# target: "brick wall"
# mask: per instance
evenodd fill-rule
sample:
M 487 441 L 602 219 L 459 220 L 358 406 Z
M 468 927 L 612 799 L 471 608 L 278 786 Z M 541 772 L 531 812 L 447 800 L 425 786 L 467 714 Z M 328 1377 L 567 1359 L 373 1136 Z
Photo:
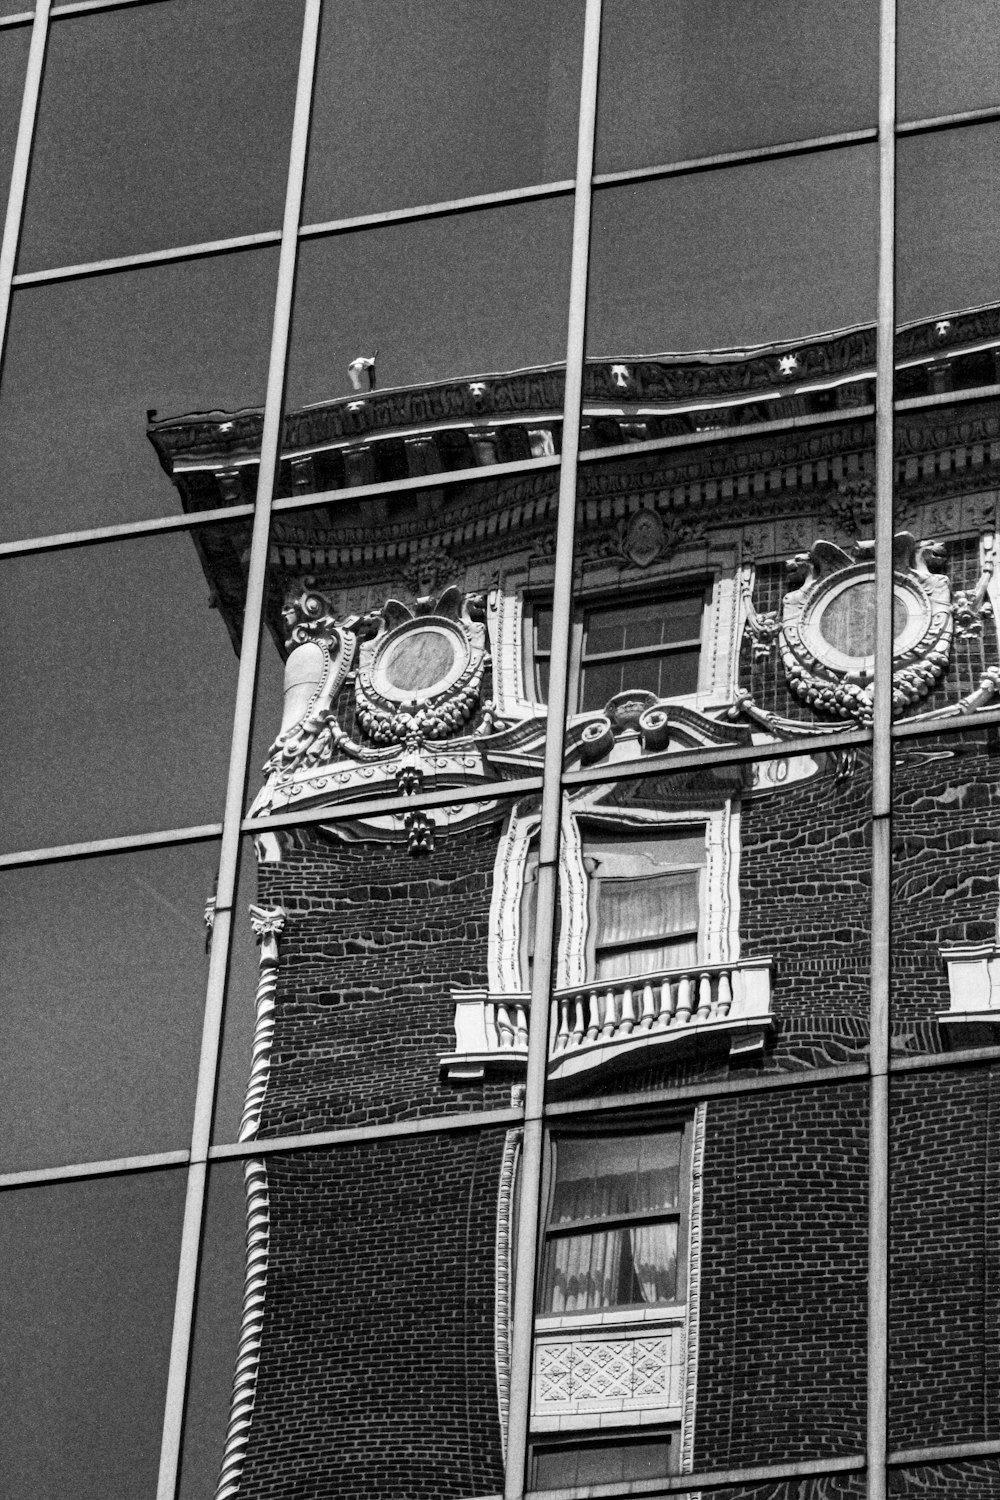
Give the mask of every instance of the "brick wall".
M 271 1227 L 270 1260 L 253 1428 L 240 1494 L 264 1500 L 448 1500 L 494 1493 L 503 1486 L 494 1362 L 494 1281 L 497 1184 L 504 1132 L 469 1131 L 270 1158 L 267 1169 Z

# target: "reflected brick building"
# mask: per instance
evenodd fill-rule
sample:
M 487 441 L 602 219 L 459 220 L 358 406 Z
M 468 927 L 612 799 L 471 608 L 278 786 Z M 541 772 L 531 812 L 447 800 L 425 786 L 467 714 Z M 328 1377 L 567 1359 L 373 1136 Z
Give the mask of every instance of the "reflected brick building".
M 541 774 L 550 652 L 556 472 L 490 473 L 490 465 L 559 452 L 563 372 L 551 368 L 337 400 L 286 417 L 280 494 L 322 492 L 312 509 L 274 512 L 268 624 L 285 664 L 285 706 L 254 813 L 329 810 L 329 818 L 259 835 L 256 922 L 263 961 L 243 1139 L 468 1113 L 468 1128 L 266 1158 L 248 1165 L 248 1291 L 220 1496 L 352 1495 L 457 1497 L 492 1494 L 502 1488 L 519 1133 L 475 1120 L 520 1098 L 530 1027 L 549 1026 L 549 1096 L 562 1103 L 629 1095 L 620 1110 L 566 1113 L 551 1123 L 537 1283 L 531 1485 L 540 1489 L 856 1453 L 864 1448 L 871 751 L 801 749 L 810 733 L 872 721 L 874 331 L 864 328 L 823 340 L 737 353 L 587 364 L 554 987 L 548 1018 L 530 1014 L 539 795 L 512 784 Z M 894 1079 L 890 1429 L 896 1448 L 985 1436 L 997 1401 L 997 1086 L 991 1062 L 923 1074 L 920 1059 L 999 1036 L 997 741 L 974 715 L 1000 698 L 996 558 L 1000 417 L 978 390 L 997 381 L 1000 315 L 990 307 L 902 330 L 897 395 L 942 398 L 896 415 L 894 699 L 901 722 L 961 719 L 967 733 L 898 739 L 894 778 L 893 1051 L 915 1065 Z M 262 418 L 247 411 L 155 421 L 149 435 L 188 512 L 252 500 Z M 240 627 L 246 553 L 231 530 L 196 533 L 215 601 L 235 640 Z M 899 1494 L 1000 1495 L 995 1475 L 965 1470 Z M 699 1099 L 699 1086 L 795 1073 L 802 1085 Z M 864 1493 L 860 1475 L 815 1481 L 810 1496 Z M 479 468 L 466 484 L 434 487 L 436 473 Z M 453 789 L 455 802 L 426 807 L 419 794 Z M 757 745 L 760 758 L 716 759 L 717 752 Z M 839 1067 L 836 1087 L 813 1087 L 814 1074 Z M 386 499 L 378 484 L 412 478 Z

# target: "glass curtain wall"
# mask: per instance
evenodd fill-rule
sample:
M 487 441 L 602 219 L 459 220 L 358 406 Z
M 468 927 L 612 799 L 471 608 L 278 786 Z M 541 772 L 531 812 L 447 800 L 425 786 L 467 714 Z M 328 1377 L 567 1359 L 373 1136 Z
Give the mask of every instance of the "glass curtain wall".
M 218 1245 L 240 1246 L 238 1168 L 257 1159 L 239 1130 L 238 1044 L 249 1070 L 252 1039 L 244 1010 L 272 934 L 247 875 L 249 840 L 310 824 L 287 800 L 253 804 L 281 717 L 282 642 L 271 583 L 322 535 L 335 572 L 364 564 L 365 505 L 418 530 L 452 498 L 509 484 L 549 529 L 526 583 L 523 640 L 545 716 L 535 758 L 505 762 L 505 797 L 532 801 L 525 853 L 537 898 L 523 952 L 525 1008 L 568 995 L 556 893 L 562 809 L 627 772 L 562 756 L 575 716 L 626 692 L 622 652 L 643 664 L 642 692 L 707 702 L 700 622 L 708 565 L 615 600 L 582 543 L 608 460 L 670 467 L 738 421 L 752 443 L 784 424 L 823 428 L 834 408 L 870 425 L 838 493 L 865 549 L 837 565 L 869 568 L 858 594 L 832 612 L 828 645 L 862 659 L 867 711 L 820 719 L 801 740 L 648 743 L 721 782 L 791 756 L 859 758 L 872 770 L 857 820 L 873 898 L 860 969 L 870 990 L 870 1050 L 841 1068 L 832 1052 L 815 1090 L 867 1089 L 868 1213 L 867 1439 L 846 1455 L 777 1452 L 759 1477 L 745 1462 L 687 1473 L 692 1491 L 736 1481 L 798 1488 L 832 1475 L 844 1494 L 922 1493 L 921 1445 L 971 1500 L 1000 1445 L 990 1431 L 888 1423 L 889 1070 L 942 1067 L 925 1037 L 890 1053 L 891 749 L 909 809 L 924 740 L 950 756 L 958 719 L 907 720 L 892 642 L 905 628 L 905 580 L 926 563 L 892 538 L 915 524 L 898 488 L 921 456 L 899 445 L 900 424 L 966 423 L 971 463 L 991 462 L 997 399 L 997 29 L 981 0 L 742 5 L 563 0 L 552 6 L 440 3 L 406 20 L 396 4 L 358 9 L 333 0 L 92 0 L 75 5 L 0 4 L 0 182 L 7 192 L 0 266 L 0 565 L 8 809 L 0 870 L 13 901 L 0 1154 L 8 1369 L 0 1463 L 15 1498 L 212 1495 L 219 1459 L 201 1402 L 224 1424 L 230 1346 L 206 1365 L 205 1334 L 223 1283 L 230 1329 L 240 1283 Z M 590 1204 L 578 1182 L 616 1180 L 617 1101 L 604 1083 L 568 1102 L 546 1084 L 546 1029 L 525 1045 L 527 1084 L 483 1099 L 483 1125 L 522 1129 L 517 1276 L 511 1302 L 505 1493 L 601 1484 L 680 1492 L 676 1432 L 655 1430 L 639 1444 L 531 1442 L 533 1315 L 554 1304 L 575 1218 L 590 1242 L 652 1245 L 625 1290 L 674 1273 L 660 1244 L 679 1231 L 678 1189 L 639 1175 L 638 1208 Z M 667 874 L 637 870 L 592 809 L 582 815 L 587 857 L 620 860 L 605 880 L 606 976 L 662 935 L 615 928 L 613 879 L 674 880 L 677 943 L 698 944 L 691 813 Z M 732 394 L 660 400 L 696 350 L 744 371 L 763 349 L 786 386 L 735 416 Z M 266 1142 L 289 1173 L 367 1140 L 417 1139 L 404 1110 L 387 1123 L 297 1127 Z M 382 791 L 418 846 L 455 791 L 416 784 Z M 961 700 L 980 720 L 976 754 L 995 755 L 997 666 L 968 648 L 979 678 Z M 809 387 L 804 369 L 819 336 L 849 330 L 855 363 Z M 983 1066 L 1000 1055 L 990 1026 L 964 1026 L 959 1049 Z M 680 1154 L 689 1124 L 667 1112 L 643 1139 Z M 987 594 L 975 558 L 964 584 L 970 637 Z M 534 371 L 533 406 L 513 413 L 505 375 Z M 437 1149 L 469 1114 L 466 1102 L 428 1124 Z M 580 1125 L 610 1121 L 597 1168 Z M 448 429 L 432 444 L 421 433 L 421 400 Z M 448 581 L 433 567 L 411 587 L 423 599 Z M 671 1088 L 651 1081 L 643 1105 L 670 1104 Z M 371 809 L 361 785 L 336 817 Z M 686 1084 L 687 1111 L 716 1085 Z M 441 664 L 413 658 L 397 670 L 433 673 Z M 629 523 L 623 547 L 648 545 Z

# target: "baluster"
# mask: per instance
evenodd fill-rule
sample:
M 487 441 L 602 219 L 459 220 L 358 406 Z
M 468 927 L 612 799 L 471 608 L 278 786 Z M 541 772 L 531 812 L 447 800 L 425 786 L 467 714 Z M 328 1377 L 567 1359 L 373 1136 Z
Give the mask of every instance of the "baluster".
M 500 1048 L 512 1047 L 514 1039 L 514 1029 L 506 1003 L 501 1001 L 497 1003 L 496 1013 L 497 1017 L 497 1028 Z
M 586 1029 L 585 1008 L 586 997 L 579 992 L 574 998 L 575 1019 L 572 1034 L 573 1045 L 578 1045 L 582 1043 Z
M 694 993 L 694 981 L 691 975 L 683 975 L 678 982 L 678 988 L 676 1012 L 676 1020 L 678 1024 L 685 1024 L 690 1020 L 693 1006 Z
M 718 988 L 716 1008 L 716 1017 L 721 1020 L 728 1016 L 732 1003 L 733 998 L 729 971 L 723 970 L 718 977 Z
M 588 1002 L 589 1022 L 587 1028 L 587 1037 L 589 1041 L 596 1041 L 601 1028 L 600 1003 L 599 996 L 595 990 L 589 993 Z
M 516 1044 L 521 1047 L 528 1047 L 528 1028 L 526 1007 L 522 1001 L 516 1001 L 514 1009 Z
M 700 1022 L 710 1020 L 712 1007 L 712 979 L 710 973 L 702 972 L 699 979 L 699 996 L 696 1020 Z
M 669 979 L 663 979 L 659 987 L 659 1008 L 655 1023 L 657 1030 L 666 1030 L 672 1024 L 677 996 L 677 989 Z
M 617 1025 L 617 1015 L 616 996 L 613 990 L 609 988 L 603 996 L 603 1024 L 601 1030 L 602 1036 L 609 1039 L 614 1035 Z
M 559 1024 L 554 1046 L 556 1052 L 563 1051 L 570 1043 L 571 1038 L 569 1021 L 570 1017 L 571 998 L 563 996 L 557 1000 Z
M 644 1031 L 651 1030 L 655 1017 L 655 1001 L 652 983 L 647 981 L 642 987 L 642 1007 L 639 1028 Z
M 622 1035 L 627 1036 L 635 1029 L 636 1016 L 633 987 L 627 984 L 624 988 L 622 994 L 621 1015 L 619 1028 Z

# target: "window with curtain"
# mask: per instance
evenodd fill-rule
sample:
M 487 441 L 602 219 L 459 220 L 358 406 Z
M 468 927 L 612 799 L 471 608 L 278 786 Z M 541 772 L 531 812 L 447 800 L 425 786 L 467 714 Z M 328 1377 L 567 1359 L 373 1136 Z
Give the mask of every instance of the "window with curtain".
M 538 845 L 534 843 L 529 848 L 525 862 L 520 907 L 520 951 L 521 981 L 525 988 L 531 987 L 535 941 L 535 918 L 537 897 Z
M 697 963 L 701 908 L 701 891 L 705 861 L 705 827 L 701 825 L 671 830 L 651 828 L 637 832 L 584 831 L 584 861 L 590 884 L 590 915 L 589 977 L 593 979 L 612 979 Z
M 539 1312 L 547 1314 L 572 1314 L 606 1309 L 670 1304 L 678 1299 L 678 1254 L 681 1225 L 681 1163 L 683 1130 L 677 1129 L 631 1135 L 559 1136 L 552 1143 L 554 1161 L 541 1284 Z

